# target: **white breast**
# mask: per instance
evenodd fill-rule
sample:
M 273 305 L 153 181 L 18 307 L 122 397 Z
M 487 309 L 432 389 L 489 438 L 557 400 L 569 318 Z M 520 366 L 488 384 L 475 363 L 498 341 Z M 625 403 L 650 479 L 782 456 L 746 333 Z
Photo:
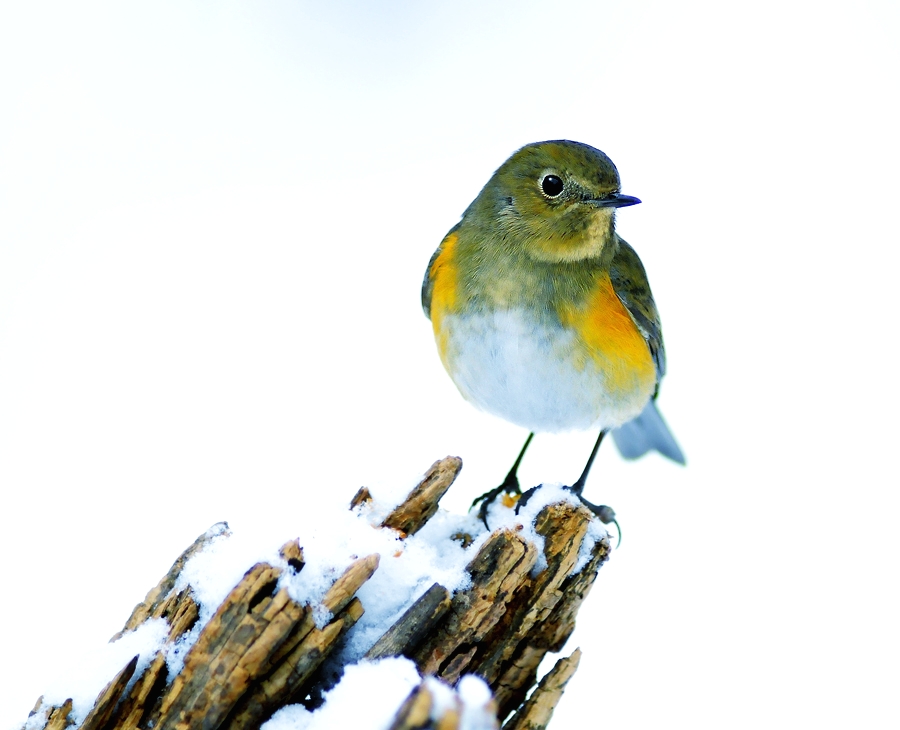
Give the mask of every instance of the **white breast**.
M 608 389 L 606 377 L 593 360 L 580 351 L 576 333 L 560 326 L 548 326 L 523 310 L 514 309 L 468 316 L 446 315 L 440 328 L 448 334 L 445 364 L 454 382 L 465 397 L 484 410 L 533 431 L 554 432 L 577 429 L 603 429 L 616 427 L 638 415 L 649 400 L 651 393 L 643 391 L 626 394 Z

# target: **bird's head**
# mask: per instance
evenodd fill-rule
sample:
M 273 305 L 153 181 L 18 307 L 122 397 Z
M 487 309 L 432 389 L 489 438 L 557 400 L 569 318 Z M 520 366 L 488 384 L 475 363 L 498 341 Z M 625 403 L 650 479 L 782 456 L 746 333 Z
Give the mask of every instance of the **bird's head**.
M 519 249 L 532 258 L 546 262 L 570 262 L 600 257 L 612 246 L 616 208 L 637 204 L 641 200 L 620 193 L 620 179 L 615 165 L 603 152 L 585 144 L 562 140 L 530 144 L 517 151 L 498 169 L 466 212 L 463 218 L 483 231 L 483 239 L 494 240 L 500 245 Z

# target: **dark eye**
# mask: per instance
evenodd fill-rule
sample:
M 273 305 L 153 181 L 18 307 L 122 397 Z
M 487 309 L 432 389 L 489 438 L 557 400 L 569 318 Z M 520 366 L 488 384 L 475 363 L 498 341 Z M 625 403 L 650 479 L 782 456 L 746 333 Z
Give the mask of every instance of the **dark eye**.
M 564 185 L 563 181 L 558 176 L 550 174 L 544 177 L 541 182 L 541 188 L 544 194 L 552 198 L 558 196 L 563 191 Z

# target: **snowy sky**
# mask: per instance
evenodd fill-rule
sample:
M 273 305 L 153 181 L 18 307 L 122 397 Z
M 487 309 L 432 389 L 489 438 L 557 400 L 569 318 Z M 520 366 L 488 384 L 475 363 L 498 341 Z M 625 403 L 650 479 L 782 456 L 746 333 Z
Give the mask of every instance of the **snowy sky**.
M 585 711 L 609 727 L 886 726 L 897 722 L 897 490 L 894 287 L 900 240 L 897 223 L 899 12 L 895 2 L 700 2 L 488 3 L 180 2 L 145 3 L 5 3 L 0 9 L 0 550 L 4 579 L 0 728 L 21 722 L 61 662 L 105 643 L 185 546 L 216 521 L 292 534 L 291 513 L 319 500 L 345 504 L 360 485 L 406 483 L 446 453 L 462 455 L 465 470 L 443 504 L 458 511 L 503 477 L 526 434 L 464 403 L 442 370 L 418 299 L 421 277 L 431 252 L 497 166 L 517 147 L 541 139 L 572 138 L 605 150 L 620 168 L 624 191 L 645 201 L 618 214 L 620 233 L 641 253 L 662 314 L 669 364 L 659 403 L 689 460 L 685 469 L 653 456 L 631 464 L 603 448 L 585 495 L 616 507 L 624 530 L 624 545 L 601 574 L 569 646 L 585 653 L 557 715 L 560 728 Z M 529 483 L 571 481 L 580 472 L 594 433 L 536 438 L 520 474 Z

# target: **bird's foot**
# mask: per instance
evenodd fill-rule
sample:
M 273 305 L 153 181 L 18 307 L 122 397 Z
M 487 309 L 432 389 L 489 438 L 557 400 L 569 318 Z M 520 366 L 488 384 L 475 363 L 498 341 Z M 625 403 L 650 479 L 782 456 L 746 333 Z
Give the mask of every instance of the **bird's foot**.
M 502 484 L 476 498 L 471 505 L 470 510 L 480 503 L 478 511 L 478 517 L 484 524 L 486 529 L 490 529 L 487 522 L 487 511 L 489 507 L 496 499 L 502 495 L 511 495 L 518 498 L 522 493 L 517 477 L 511 473 L 506 478 Z
M 617 532 L 617 539 L 616 548 L 620 547 L 622 535 L 621 529 L 617 521 L 615 512 L 611 507 L 604 505 L 595 505 L 584 498 L 581 494 L 581 490 L 573 487 L 565 487 L 576 495 L 581 503 L 589 510 L 605 525 L 614 524 Z
M 604 524 L 616 523 L 616 516 L 615 511 L 611 507 L 604 505 L 596 505 L 588 501 L 578 491 L 572 490 L 575 494 L 581 503 L 597 517 Z
M 566 489 L 573 492 L 578 498 L 580 502 L 600 520 L 604 525 L 613 524 L 616 526 L 617 534 L 618 538 L 616 547 L 618 548 L 621 542 L 621 529 L 617 521 L 615 512 L 611 507 L 604 505 L 595 505 L 584 498 L 581 493 L 581 488 L 577 485 L 563 487 Z M 524 492 L 516 504 L 516 514 L 518 514 L 520 509 L 525 506 L 533 495 L 543 485 L 539 485 Z
M 521 508 L 525 506 L 530 499 L 536 492 L 539 489 L 544 485 L 540 484 L 527 490 L 527 491 L 522 494 L 516 504 L 515 513 L 518 515 Z

